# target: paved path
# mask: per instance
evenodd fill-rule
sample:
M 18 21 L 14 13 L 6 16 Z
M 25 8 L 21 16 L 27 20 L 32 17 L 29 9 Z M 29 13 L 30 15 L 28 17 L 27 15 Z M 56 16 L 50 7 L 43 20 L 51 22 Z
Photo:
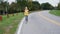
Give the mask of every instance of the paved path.
M 26 25 L 26 21 L 23 22 L 22 28 L 20 34 L 60 34 L 60 22 L 58 22 L 54 20 L 53 20 L 49 17 L 46 16 L 45 18 L 45 15 L 42 14 L 46 12 L 41 13 L 43 12 L 36 12 L 29 15 L 29 20 L 27 24 Z M 46 13 L 46 15 L 47 15 L 47 14 Z
M 48 17 L 49 18 L 56 21 L 60 22 L 60 16 L 56 16 L 52 14 L 50 14 L 48 10 L 46 11 L 41 11 L 41 14 Z

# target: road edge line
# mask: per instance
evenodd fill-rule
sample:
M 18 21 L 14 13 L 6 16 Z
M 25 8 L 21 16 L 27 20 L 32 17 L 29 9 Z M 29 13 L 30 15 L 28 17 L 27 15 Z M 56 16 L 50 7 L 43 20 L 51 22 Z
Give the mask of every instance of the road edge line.
M 18 26 L 17 30 L 15 34 L 20 34 L 21 33 L 21 29 L 25 18 L 25 16 L 21 21 L 19 25 Z

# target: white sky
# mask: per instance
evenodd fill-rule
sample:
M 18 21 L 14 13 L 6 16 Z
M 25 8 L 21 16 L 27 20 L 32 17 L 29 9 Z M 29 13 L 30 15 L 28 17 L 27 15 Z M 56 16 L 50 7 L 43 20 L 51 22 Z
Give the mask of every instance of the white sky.
M 11 4 L 13 2 L 15 2 L 15 0 L 9 0 L 7 1 Z M 5 1 L 7 0 L 3 0 Z
M 59 0 L 33 0 L 35 1 L 39 1 L 37 2 L 42 3 L 49 2 L 51 5 L 56 6 L 57 6 L 59 2 Z M 8 0 L 9 3 L 14 2 L 16 1 L 14 0 Z
M 36 0 L 34 1 L 39 1 L 39 3 L 43 3 L 48 2 L 52 5 L 55 6 L 57 6 L 59 2 L 59 0 Z

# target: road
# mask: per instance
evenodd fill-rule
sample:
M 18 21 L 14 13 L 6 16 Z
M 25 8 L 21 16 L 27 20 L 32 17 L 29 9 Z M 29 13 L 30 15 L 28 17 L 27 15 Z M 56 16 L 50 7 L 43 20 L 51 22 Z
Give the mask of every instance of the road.
M 26 21 L 24 21 L 22 26 L 20 34 L 60 34 L 60 22 L 53 20 L 50 18 L 42 14 L 44 13 L 41 12 L 35 12 L 30 14 L 28 19 L 29 19 L 27 24 L 26 25 Z M 47 15 L 47 14 L 46 13 L 46 15 Z

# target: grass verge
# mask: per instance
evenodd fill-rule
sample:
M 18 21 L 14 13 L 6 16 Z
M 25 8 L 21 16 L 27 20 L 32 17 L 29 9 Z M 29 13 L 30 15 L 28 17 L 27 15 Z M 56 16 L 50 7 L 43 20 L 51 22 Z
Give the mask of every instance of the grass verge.
M 19 23 L 23 17 L 23 13 L 18 13 L 18 15 L 14 14 L 14 16 L 11 15 L 13 14 L 9 14 L 9 18 L 6 17 L 6 15 L 2 15 L 3 19 L 4 20 L 0 21 L 0 34 L 15 34 L 17 28 Z
M 51 10 L 50 13 L 57 16 L 60 16 L 60 10 Z

